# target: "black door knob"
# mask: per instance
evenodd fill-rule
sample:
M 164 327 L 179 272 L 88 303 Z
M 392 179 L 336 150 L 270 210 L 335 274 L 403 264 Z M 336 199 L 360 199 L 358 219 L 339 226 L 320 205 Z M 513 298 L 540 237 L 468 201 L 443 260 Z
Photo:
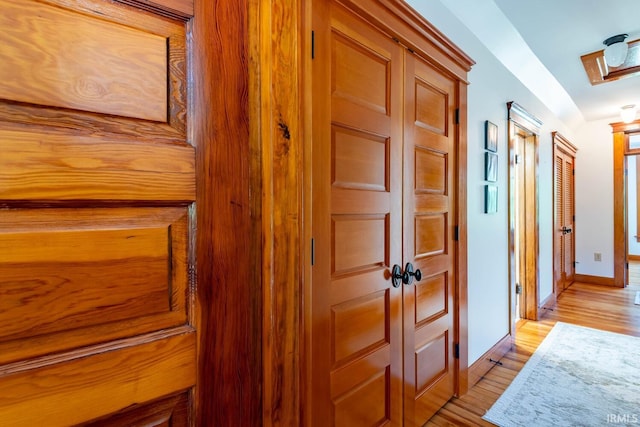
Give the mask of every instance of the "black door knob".
M 412 284 L 414 278 L 418 281 L 422 280 L 422 275 L 420 269 L 416 269 L 414 272 L 414 268 L 411 263 L 407 263 L 405 266 L 405 274 L 408 275 L 408 280 L 404 280 L 404 277 L 402 282 L 408 285 Z
M 401 268 L 399 265 L 395 264 L 392 268 L 391 276 L 392 280 L 392 285 L 396 288 L 400 286 L 400 282 L 407 283 L 408 280 L 409 282 L 409 275 L 405 272 L 403 273 Z

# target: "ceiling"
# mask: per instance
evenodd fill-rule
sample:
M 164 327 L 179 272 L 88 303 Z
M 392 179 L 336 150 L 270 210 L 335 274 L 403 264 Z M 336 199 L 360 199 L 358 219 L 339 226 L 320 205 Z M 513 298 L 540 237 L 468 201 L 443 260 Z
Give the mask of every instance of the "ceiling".
M 619 120 L 619 110 L 623 105 L 634 104 L 640 106 L 640 77 L 631 77 L 594 86 L 590 84 L 580 58 L 581 56 L 604 48 L 602 41 L 611 36 L 622 33 L 629 33 L 628 41 L 640 38 L 640 0 L 538 0 L 534 1 L 516 0 L 441 0 L 442 4 L 454 13 L 480 40 L 500 60 L 558 116 L 569 123 L 576 124 L 584 120 L 590 121 L 604 119 Z M 409 0 L 415 9 L 424 7 L 425 0 Z M 534 55 L 539 60 L 523 60 L 522 55 Z

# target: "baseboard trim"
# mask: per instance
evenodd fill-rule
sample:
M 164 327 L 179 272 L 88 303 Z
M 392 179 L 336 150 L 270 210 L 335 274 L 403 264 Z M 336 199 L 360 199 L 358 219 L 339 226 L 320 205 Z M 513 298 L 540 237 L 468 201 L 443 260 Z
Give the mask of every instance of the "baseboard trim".
M 555 306 L 557 301 L 556 294 L 552 293 L 543 301 L 539 308 L 541 309 L 538 312 L 539 316 L 537 317 L 540 317 L 546 313 L 545 309 L 546 310 L 548 310 Z
M 614 280 L 614 278 L 605 277 L 588 275 L 579 274 L 575 274 L 574 279 L 575 282 L 579 282 L 599 285 L 616 287 Z
M 512 336 L 509 334 L 504 337 L 469 367 L 468 374 L 468 385 L 469 389 L 472 387 L 495 365 L 490 359 L 496 361 L 501 359 L 505 354 L 511 350 L 513 343 Z

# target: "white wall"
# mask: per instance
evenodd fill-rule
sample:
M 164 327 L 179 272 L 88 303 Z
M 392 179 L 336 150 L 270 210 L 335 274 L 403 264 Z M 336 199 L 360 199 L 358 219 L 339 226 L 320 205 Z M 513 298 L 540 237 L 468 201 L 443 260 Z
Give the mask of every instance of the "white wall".
M 573 133 L 561 122 L 494 57 L 464 25 L 439 1 L 409 0 L 411 5 L 450 39 L 477 62 L 469 74 L 468 103 L 468 281 L 469 364 L 474 362 L 509 332 L 509 286 L 508 282 L 509 264 L 508 231 L 508 190 L 507 101 L 515 101 L 544 123 L 540 135 L 539 162 L 539 217 L 540 255 L 539 259 L 540 295 L 542 301 L 551 294 L 553 283 L 552 231 L 553 217 L 552 194 L 553 177 L 551 131 L 558 131 L 573 142 Z M 497 214 L 489 215 L 483 213 L 484 163 L 484 123 L 486 119 L 498 125 L 499 131 L 498 151 L 499 159 L 499 201 Z
M 586 123 L 577 130 L 577 143 L 578 151 L 576 156 L 575 177 L 575 199 L 576 220 L 575 224 L 576 240 L 576 273 L 580 274 L 610 278 L 614 277 L 613 234 L 613 142 L 612 130 L 609 124 L 612 120 L 602 120 Z M 602 253 L 600 262 L 594 261 L 595 252 Z

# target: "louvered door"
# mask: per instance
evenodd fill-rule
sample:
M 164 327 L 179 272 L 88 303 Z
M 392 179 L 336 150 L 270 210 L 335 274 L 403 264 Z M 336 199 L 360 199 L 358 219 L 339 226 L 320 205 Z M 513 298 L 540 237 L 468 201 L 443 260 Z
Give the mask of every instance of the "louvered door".
M 556 295 L 567 289 L 574 280 L 575 272 L 575 223 L 574 174 L 576 149 L 566 139 L 557 133 L 554 133 L 554 251 L 554 291 Z

